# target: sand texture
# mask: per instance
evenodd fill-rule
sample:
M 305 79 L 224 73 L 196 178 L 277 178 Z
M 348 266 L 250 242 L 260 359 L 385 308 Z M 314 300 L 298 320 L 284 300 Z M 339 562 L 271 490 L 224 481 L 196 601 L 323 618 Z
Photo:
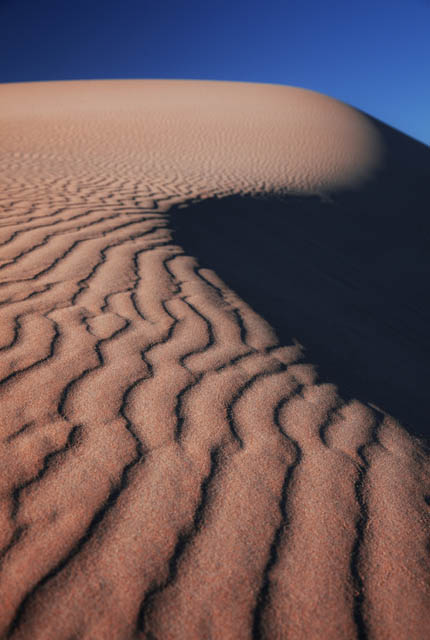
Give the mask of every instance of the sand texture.
M 411 138 L 335 100 L 310 91 L 270 85 L 192 81 L 129 80 L 14 84 L 0 86 L 0 458 L 0 637 L 33 640 L 246 640 L 335 640 L 339 639 L 422 640 L 430 637 L 430 575 L 429 330 L 430 150 Z

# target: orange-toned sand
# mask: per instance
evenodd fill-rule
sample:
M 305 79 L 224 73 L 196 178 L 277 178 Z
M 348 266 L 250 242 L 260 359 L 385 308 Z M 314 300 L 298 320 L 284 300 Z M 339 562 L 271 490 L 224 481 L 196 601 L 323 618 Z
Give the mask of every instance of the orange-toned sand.
M 1 414 L 0 637 L 39 640 L 122 640 L 351 639 L 422 640 L 430 637 L 430 457 L 424 441 L 402 426 L 404 415 L 426 416 L 425 381 L 429 337 L 421 311 L 399 292 L 400 275 L 388 286 L 389 274 L 424 272 L 429 262 L 405 249 L 380 245 L 353 258 L 332 252 L 306 216 L 306 206 L 316 207 L 318 225 L 327 211 L 341 212 L 346 230 L 351 201 L 351 220 L 366 216 L 407 225 L 425 194 L 430 195 L 429 149 L 339 102 L 311 91 L 267 85 L 181 81 L 129 80 L 0 85 L 1 174 L 0 263 L 0 407 Z M 357 321 L 340 320 L 368 372 L 342 396 L 343 379 L 324 379 L 317 361 L 310 364 L 299 322 L 285 339 L 257 312 L 250 298 L 270 293 L 270 308 L 288 318 L 305 304 L 310 330 L 330 353 L 337 341 L 325 345 L 317 328 L 336 321 L 338 303 L 345 314 L 354 313 L 354 299 L 360 299 Z M 235 258 L 237 267 L 220 273 L 199 254 L 190 254 L 174 235 L 174 223 L 201 201 L 210 201 L 214 212 L 194 235 L 210 234 L 220 261 Z M 228 223 L 231 203 L 244 196 L 259 203 L 258 224 L 240 212 L 243 235 L 232 241 Z M 330 304 L 323 283 L 288 297 L 290 275 L 313 283 L 323 276 L 338 288 Z M 305 206 L 302 220 L 304 244 L 298 251 L 287 199 Z M 267 236 L 264 196 L 277 198 L 279 225 Z M 256 238 L 277 257 L 275 277 L 257 250 L 246 253 Z M 242 299 L 232 284 L 241 272 L 252 297 Z M 371 312 L 360 322 L 367 295 L 374 300 Z M 365 349 L 375 328 L 373 363 Z M 393 311 L 384 299 L 395 288 Z M 346 361 L 355 375 L 353 348 Z M 375 408 L 379 395 L 386 400 L 382 410 Z M 421 229 L 424 237 L 429 223 L 423 216 Z M 223 224 L 216 232 L 217 208 Z M 360 256 L 367 255 L 365 278 Z M 386 356 L 374 350 L 386 344 Z M 338 224 L 326 234 L 334 238 Z

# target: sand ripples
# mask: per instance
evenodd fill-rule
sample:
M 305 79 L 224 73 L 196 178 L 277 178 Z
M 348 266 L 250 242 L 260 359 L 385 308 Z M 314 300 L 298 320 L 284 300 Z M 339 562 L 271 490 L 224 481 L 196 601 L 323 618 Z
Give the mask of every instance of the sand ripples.
M 334 385 L 320 382 L 298 344 L 280 345 L 272 328 L 211 271 L 173 242 L 168 214 L 170 205 L 188 201 L 190 188 L 172 175 L 163 184 L 137 177 L 136 156 L 105 156 L 102 170 L 89 161 L 77 177 L 66 168 L 60 158 L 39 159 L 38 180 L 10 178 L 2 198 L 0 288 L 1 435 L 0 624 L 4 638 L 219 638 L 425 638 L 430 598 L 428 546 L 430 478 L 427 450 L 393 419 L 357 401 L 343 401 Z M 11 158 L 8 170 L 12 176 L 14 167 L 36 163 L 34 155 Z

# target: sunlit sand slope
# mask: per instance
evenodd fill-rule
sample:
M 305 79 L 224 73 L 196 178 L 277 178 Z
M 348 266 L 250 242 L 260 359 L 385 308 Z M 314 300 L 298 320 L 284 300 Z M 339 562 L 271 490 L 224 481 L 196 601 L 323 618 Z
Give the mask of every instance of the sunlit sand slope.
M 358 203 L 362 193 L 371 193 L 381 213 L 386 197 L 378 188 L 392 189 L 407 211 L 412 176 L 428 175 L 429 149 L 393 131 L 389 135 L 374 120 L 335 100 L 302 89 L 252 84 L 150 80 L 20 84 L 0 86 L 1 169 L 0 268 L 0 406 L 1 416 L 0 637 L 32 640 L 85 639 L 327 639 L 372 638 L 404 640 L 427 638 L 430 606 L 430 460 L 425 443 L 357 391 L 341 396 L 342 380 L 318 378 L 318 362 L 309 363 L 306 350 L 292 335 L 281 343 L 272 326 L 210 266 L 176 242 L 172 221 L 196 201 L 215 198 L 221 211 L 224 196 L 313 198 L 327 207 L 348 191 Z M 286 234 L 272 236 L 273 252 L 282 255 L 295 240 Z M 314 278 L 305 250 L 297 267 Z M 245 260 L 246 248 L 239 240 L 234 248 L 239 262 Z M 325 315 L 324 304 L 317 300 L 314 323 Z M 225 250 L 220 232 L 219 255 Z

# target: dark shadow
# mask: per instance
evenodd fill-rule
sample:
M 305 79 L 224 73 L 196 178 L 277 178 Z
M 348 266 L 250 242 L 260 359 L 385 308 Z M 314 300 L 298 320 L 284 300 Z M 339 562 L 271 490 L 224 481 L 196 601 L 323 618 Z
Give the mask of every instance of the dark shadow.
M 388 150 L 384 170 L 362 188 L 330 194 L 330 202 L 317 196 L 307 197 L 290 196 L 282 198 L 235 196 L 198 202 L 171 212 L 175 239 L 189 254 L 197 257 L 201 266 L 212 269 L 234 290 L 275 328 L 282 344 L 290 344 L 296 337 L 306 349 L 306 360 L 317 365 L 321 379 L 335 383 L 343 396 L 373 403 L 394 416 L 414 434 L 430 437 L 429 403 L 430 399 L 430 152 L 427 147 L 375 120 Z

